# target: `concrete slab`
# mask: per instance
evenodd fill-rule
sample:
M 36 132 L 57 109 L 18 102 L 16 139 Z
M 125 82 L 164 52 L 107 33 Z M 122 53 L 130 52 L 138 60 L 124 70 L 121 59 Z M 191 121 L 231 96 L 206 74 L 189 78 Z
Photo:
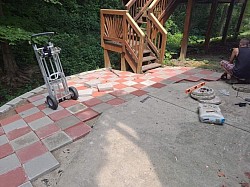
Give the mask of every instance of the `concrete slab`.
M 11 141 L 10 142 L 10 143 L 15 151 L 27 146 L 32 144 L 38 141 L 39 141 L 39 139 L 36 134 L 32 131 L 22 136 Z
M 36 130 L 38 129 L 46 126 L 53 123 L 55 121 L 52 121 L 48 116 L 44 116 L 46 117 L 43 117 L 34 121 L 33 121 L 27 124 L 33 129 L 31 130 Z
M 63 130 L 70 127 L 75 125 L 81 121 L 76 117 L 72 115 L 73 116 L 69 116 L 60 120 L 55 123 L 55 124 Z
M 28 177 L 30 181 L 34 180 L 40 176 L 53 170 L 59 167 L 59 163 L 50 152 L 48 152 L 24 164 L 23 166 Z
M 187 186 L 220 186 L 224 185 L 236 187 L 240 187 L 243 180 L 248 182 L 249 180 L 245 173 L 250 171 L 249 147 L 250 137 L 249 132 L 232 125 L 217 126 L 215 125 L 200 123 L 196 111 L 198 102 L 190 98 L 184 94 L 185 88 L 194 84 L 175 84 L 168 90 L 166 86 L 153 94 L 136 97 L 130 101 L 119 106 L 111 109 L 101 115 L 94 126 L 92 132 L 82 140 L 80 140 L 61 150 L 56 151 L 55 154 L 60 158 L 67 156 L 67 160 L 61 159 L 66 163 L 61 168 L 64 172 L 62 177 L 53 182 L 58 173 L 54 172 L 46 177 L 50 182 L 59 186 L 112 186 L 151 186 L 157 187 L 168 186 L 174 186 L 178 187 Z M 225 88 L 226 84 L 218 83 L 218 88 Z M 213 84 L 207 84 L 216 90 L 217 83 Z M 224 97 L 220 96 L 223 102 L 222 104 L 228 102 Z M 250 124 L 249 118 L 245 118 L 246 122 Z M 69 150 L 71 157 L 64 150 Z M 232 93 L 230 90 L 230 97 Z
M 53 151 L 62 147 L 72 142 L 73 141 L 65 132 L 61 131 L 59 132 L 58 132 L 42 140 L 42 141 L 46 147 L 47 147 L 49 151 Z
M 1 159 L 0 160 L 0 175 L 1 175 L 21 166 L 21 164 L 18 159 L 16 155 L 14 154 L 12 154 L 8 156 Z
M 13 130 L 21 128 L 26 127 L 28 126 L 26 122 L 22 119 L 20 119 L 18 120 L 3 126 L 2 127 L 4 130 L 6 134 Z

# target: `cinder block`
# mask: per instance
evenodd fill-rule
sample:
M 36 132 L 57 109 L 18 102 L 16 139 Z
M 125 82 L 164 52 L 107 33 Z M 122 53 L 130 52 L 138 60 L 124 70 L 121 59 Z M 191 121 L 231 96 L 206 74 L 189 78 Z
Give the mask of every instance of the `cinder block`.
M 107 83 L 103 84 L 98 84 L 97 87 L 100 92 L 103 91 L 113 91 L 113 85 L 110 83 Z
M 15 168 L 19 168 L 17 167 L 21 166 L 21 164 L 18 159 L 16 155 L 17 154 L 12 154 L 4 158 L 0 159 L 0 175 L 1 175 L 15 169 Z
M 10 143 L 14 149 L 15 151 L 27 146 L 32 144 L 38 141 L 39 141 L 39 139 L 33 131 L 30 132 L 22 136 L 11 141 L 10 142 Z
M 20 119 L 18 120 L 3 126 L 2 128 L 3 128 L 6 134 L 11 131 L 16 130 L 14 129 L 18 129 L 29 126 L 27 124 L 23 119 Z
M 59 132 L 58 132 L 42 140 L 42 141 L 46 147 L 47 147 L 49 151 L 53 151 L 62 147 L 72 142 L 73 141 L 65 132 L 61 131 Z
M 53 122 L 48 116 L 44 116 L 46 117 L 43 117 L 34 121 L 33 121 L 30 123 L 27 124 L 34 130 L 36 130 L 49 124 L 52 124 Z
M 50 152 L 48 152 L 38 157 L 31 160 L 23 165 L 25 171 L 29 179 L 30 180 L 32 181 L 36 179 L 42 175 L 47 173 L 59 167 L 59 163 L 55 158 Z
M 5 144 L 8 143 L 8 140 L 6 135 L 2 135 L 1 137 L 0 135 L 0 146 Z

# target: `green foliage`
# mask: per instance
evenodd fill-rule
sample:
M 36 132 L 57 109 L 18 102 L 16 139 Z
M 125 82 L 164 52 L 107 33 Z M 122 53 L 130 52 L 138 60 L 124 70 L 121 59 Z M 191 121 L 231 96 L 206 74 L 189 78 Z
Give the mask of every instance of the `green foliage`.
M 12 27 L 10 26 L 1 26 L 0 24 L 0 41 L 7 41 L 10 45 L 14 45 L 18 42 L 26 40 L 27 41 L 29 40 L 30 36 L 31 33 L 24 30 L 24 29 Z

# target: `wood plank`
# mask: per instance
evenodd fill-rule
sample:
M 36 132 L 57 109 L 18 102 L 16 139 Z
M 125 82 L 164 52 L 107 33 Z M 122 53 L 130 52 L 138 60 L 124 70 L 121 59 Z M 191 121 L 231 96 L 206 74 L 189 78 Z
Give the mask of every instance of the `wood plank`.
M 235 30 L 234 37 L 236 37 L 237 38 L 239 34 L 239 32 L 241 25 L 244 14 L 246 8 L 247 2 L 249 0 L 245 0 L 245 1 L 242 5 L 240 16 L 239 16 L 237 25 Z
M 146 56 L 148 57 L 143 57 L 143 58 L 142 62 L 146 62 L 155 60 L 158 59 L 154 56 Z
M 157 63 L 153 63 L 146 65 L 142 66 L 142 72 L 144 72 L 151 69 L 157 68 L 163 66 L 161 64 Z

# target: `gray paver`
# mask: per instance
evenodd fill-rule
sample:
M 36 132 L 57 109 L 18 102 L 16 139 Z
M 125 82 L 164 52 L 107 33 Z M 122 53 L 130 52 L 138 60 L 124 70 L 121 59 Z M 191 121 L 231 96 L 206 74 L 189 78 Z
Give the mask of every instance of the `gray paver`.
M 12 100 L 5 104 L 9 105 L 14 106 L 15 106 L 20 102 L 23 100 L 19 97 L 18 97 Z
M 116 97 L 110 94 L 106 94 L 97 98 L 101 100 L 104 102 L 106 102 L 115 98 L 116 98 Z
M 81 122 L 78 118 L 72 115 L 70 116 L 69 116 L 60 120 L 55 123 L 55 124 L 63 130 L 70 127 L 75 125 L 80 122 Z
M 90 88 L 88 89 L 78 91 L 79 96 L 91 96 L 93 92 L 94 91 Z
M 31 103 L 35 106 L 38 106 L 42 104 L 44 104 L 46 99 L 44 98 L 39 100 L 38 100 L 34 102 Z
M 59 132 L 54 134 L 42 140 L 42 141 L 46 147 L 47 147 L 49 151 L 53 151 L 62 147 L 72 142 L 72 140 L 65 132 L 61 131 Z
M 66 109 L 73 114 L 75 114 L 88 108 L 87 107 L 87 106 L 81 103 L 74 105 L 67 108 Z
M 64 109 L 64 108 L 59 105 L 57 109 L 55 110 L 54 110 L 50 108 L 46 108 L 41 111 L 44 112 L 44 114 L 49 115 Z
M 96 105 L 91 108 L 99 113 L 102 113 L 113 107 L 112 105 L 106 103 L 103 103 Z
M 49 124 L 52 124 L 53 122 L 48 116 L 44 116 L 46 117 L 43 117 L 34 121 L 33 121 L 30 123 L 27 124 L 34 130 L 36 130 Z
M 93 96 L 79 96 L 78 100 L 79 102 L 83 102 L 94 98 Z
M 33 95 L 34 95 L 34 93 L 28 92 L 24 94 L 18 97 L 25 99 L 26 99 Z
M 132 94 L 124 94 L 126 95 L 122 95 L 118 97 L 121 98 L 124 100 L 128 101 L 136 97 L 138 97 Z
M 31 108 L 22 112 L 19 113 L 19 115 L 23 118 L 24 118 L 31 115 L 36 113 L 40 111 L 38 108 L 34 107 L 32 108 Z
M 28 126 L 26 122 L 22 119 L 20 119 L 16 121 L 8 124 L 9 125 L 4 125 L 2 128 L 4 129 L 5 133 L 7 133 L 16 129 L 17 129 L 21 128 L 26 127 Z
M 6 135 L 2 135 L 1 137 L 0 135 L 0 146 L 5 144 L 8 143 L 8 140 Z
M 30 132 L 22 136 L 11 141 L 10 143 L 14 149 L 15 151 L 27 146 L 32 144 L 38 141 L 39 141 L 39 139 L 33 131 L 31 132 Z
M 11 109 L 11 106 L 6 104 L 6 105 L 1 106 L 0 109 L 0 113 L 2 113 L 6 112 Z
M 8 172 L 14 169 L 20 167 L 18 166 L 22 166 L 21 165 L 16 155 L 17 154 L 12 154 L 8 156 L 1 159 L 0 160 L 0 175 Z
M 23 165 L 24 167 L 24 169 L 30 181 L 37 179 L 40 176 L 53 170 L 59 167 L 59 163 L 55 158 L 50 152 L 48 152 L 27 162 Z
M 33 187 L 33 186 L 30 181 L 27 182 L 17 187 Z
M 129 93 L 139 90 L 133 87 L 127 87 L 122 89 L 122 90 L 126 91 L 128 93 Z

